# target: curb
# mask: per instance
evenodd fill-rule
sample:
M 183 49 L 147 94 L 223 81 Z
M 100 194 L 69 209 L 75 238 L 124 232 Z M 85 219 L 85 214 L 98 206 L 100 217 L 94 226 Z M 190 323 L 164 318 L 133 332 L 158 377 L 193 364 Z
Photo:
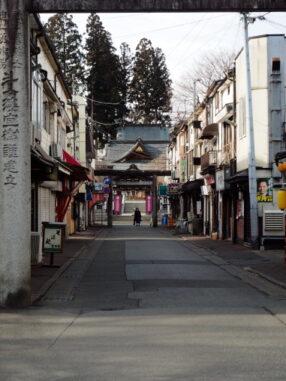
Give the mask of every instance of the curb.
M 31 296 L 31 306 L 32 306 L 40 300 L 47 292 L 53 285 L 61 275 L 65 272 L 75 259 L 79 257 L 82 253 L 82 252 L 86 250 L 89 245 L 85 245 L 79 249 L 72 258 L 71 258 L 58 269 L 50 279 L 48 279 L 46 283 L 41 287 L 39 291 Z M 101 228 L 99 231 L 95 233 L 94 238 L 92 241 L 93 242 L 102 230 Z
M 262 272 L 251 267 L 244 267 L 240 270 L 254 274 L 267 281 L 275 285 L 284 289 L 286 289 L 286 283 L 280 281 Z M 194 243 L 190 240 L 193 246 L 197 247 L 198 249 L 202 249 L 213 254 L 216 258 L 220 258 L 220 257 L 215 250 L 207 248 L 199 244 L 195 243 Z M 183 237 L 181 237 L 181 238 L 184 242 L 189 241 Z M 234 265 L 232 266 L 234 266 L 239 269 L 240 268 Z M 210 261 L 216 264 L 215 261 Z M 229 265 L 231 265 L 227 262 L 224 262 Z
M 244 270 L 251 273 L 255 274 L 264 279 L 265 279 L 273 284 L 278 286 L 284 289 L 286 289 L 286 284 L 277 280 L 276 279 L 261 272 L 253 268 L 249 267 L 245 267 Z

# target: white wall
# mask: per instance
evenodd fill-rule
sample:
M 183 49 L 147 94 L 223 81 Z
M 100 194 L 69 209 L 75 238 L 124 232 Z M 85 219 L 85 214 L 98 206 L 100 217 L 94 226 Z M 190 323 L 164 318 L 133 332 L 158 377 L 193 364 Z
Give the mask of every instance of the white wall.
M 268 63 L 267 37 L 250 40 L 250 52 L 251 68 L 252 86 L 253 108 L 254 135 L 255 141 L 256 165 L 266 168 L 269 166 L 269 150 L 268 139 L 269 135 L 268 124 Z M 243 133 L 243 113 L 244 115 L 244 124 L 246 120 L 245 114 L 246 110 L 245 63 L 244 51 L 242 51 L 236 60 L 237 116 L 237 172 L 248 169 L 248 139 L 247 132 Z M 245 105 L 243 106 L 244 99 Z
M 285 38 L 281 35 L 273 35 L 250 39 L 250 52 L 251 68 L 252 86 L 254 131 L 255 143 L 256 163 L 257 167 L 266 168 L 271 168 L 273 160 L 274 152 L 282 146 L 270 141 L 273 135 L 273 128 L 280 128 L 280 126 L 271 126 L 271 100 L 270 85 L 271 77 L 272 59 L 278 57 L 281 61 L 281 69 L 283 85 L 281 89 L 285 89 L 284 71 L 285 43 Z M 237 95 L 237 170 L 241 171 L 248 168 L 248 139 L 247 134 L 241 137 L 241 121 L 240 114 L 243 107 L 241 100 L 246 97 L 245 78 L 244 51 L 242 51 L 236 61 Z M 285 99 L 281 105 L 285 110 Z M 281 98 L 285 96 L 285 94 L 281 94 Z M 281 131 L 283 121 L 281 119 Z M 286 111 L 282 110 L 283 115 Z M 276 148 L 273 150 L 274 143 Z

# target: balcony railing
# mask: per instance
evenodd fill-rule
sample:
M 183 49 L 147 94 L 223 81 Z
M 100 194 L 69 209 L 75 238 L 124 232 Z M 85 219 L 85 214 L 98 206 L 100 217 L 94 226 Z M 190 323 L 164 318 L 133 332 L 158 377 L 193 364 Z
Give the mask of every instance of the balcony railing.
M 201 156 L 201 170 L 203 171 L 211 167 L 215 167 L 217 162 L 217 151 L 210 151 L 208 152 L 207 152 Z

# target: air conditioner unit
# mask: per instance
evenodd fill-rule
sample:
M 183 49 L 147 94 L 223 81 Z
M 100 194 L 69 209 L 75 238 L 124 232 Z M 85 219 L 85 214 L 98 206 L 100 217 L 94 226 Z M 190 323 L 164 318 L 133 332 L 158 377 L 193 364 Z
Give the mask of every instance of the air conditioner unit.
M 285 234 L 285 219 L 284 212 L 279 210 L 264 210 L 263 213 L 263 236 L 284 236 Z
M 34 265 L 39 263 L 40 261 L 40 233 L 38 232 L 31 232 L 31 264 Z
M 63 158 L 63 150 L 60 144 L 52 143 L 54 144 L 51 144 L 50 148 L 50 152 L 51 156 L 55 158 L 60 159 L 62 160 Z

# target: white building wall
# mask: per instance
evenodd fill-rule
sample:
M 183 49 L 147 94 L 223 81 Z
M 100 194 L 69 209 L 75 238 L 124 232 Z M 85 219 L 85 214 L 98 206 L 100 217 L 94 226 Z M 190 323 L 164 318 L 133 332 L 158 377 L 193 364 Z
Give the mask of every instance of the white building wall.
M 269 88 L 271 77 L 272 59 L 278 57 L 281 61 L 281 65 L 282 83 L 285 83 L 284 75 L 285 39 L 282 35 L 274 35 L 250 39 L 250 52 L 251 66 L 254 128 L 255 143 L 256 161 L 257 167 L 268 168 L 272 167 L 274 152 L 271 141 L 273 134 L 276 134 L 276 140 L 280 138 L 282 134 L 277 131 L 273 131 L 273 128 L 279 129 L 279 127 L 271 126 L 271 94 Z M 246 98 L 245 77 L 244 51 L 242 51 L 236 60 L 237 92 L 237 119 L 238 123 L 237 130 L 237 170 L 241 171 L 248 168 L 248 138 L 246 134 L 242 134 L 242 119 L 241 114 L 243 110 L 242 100 Z M 285 109 L 285 100 L 283 100 L 283 106 Z M 281 89 L 286 89 L 284 84 Z M 281 119 L 281 131 L 283 121 Z M 286 96 L 282 93 L 281 98 Z

